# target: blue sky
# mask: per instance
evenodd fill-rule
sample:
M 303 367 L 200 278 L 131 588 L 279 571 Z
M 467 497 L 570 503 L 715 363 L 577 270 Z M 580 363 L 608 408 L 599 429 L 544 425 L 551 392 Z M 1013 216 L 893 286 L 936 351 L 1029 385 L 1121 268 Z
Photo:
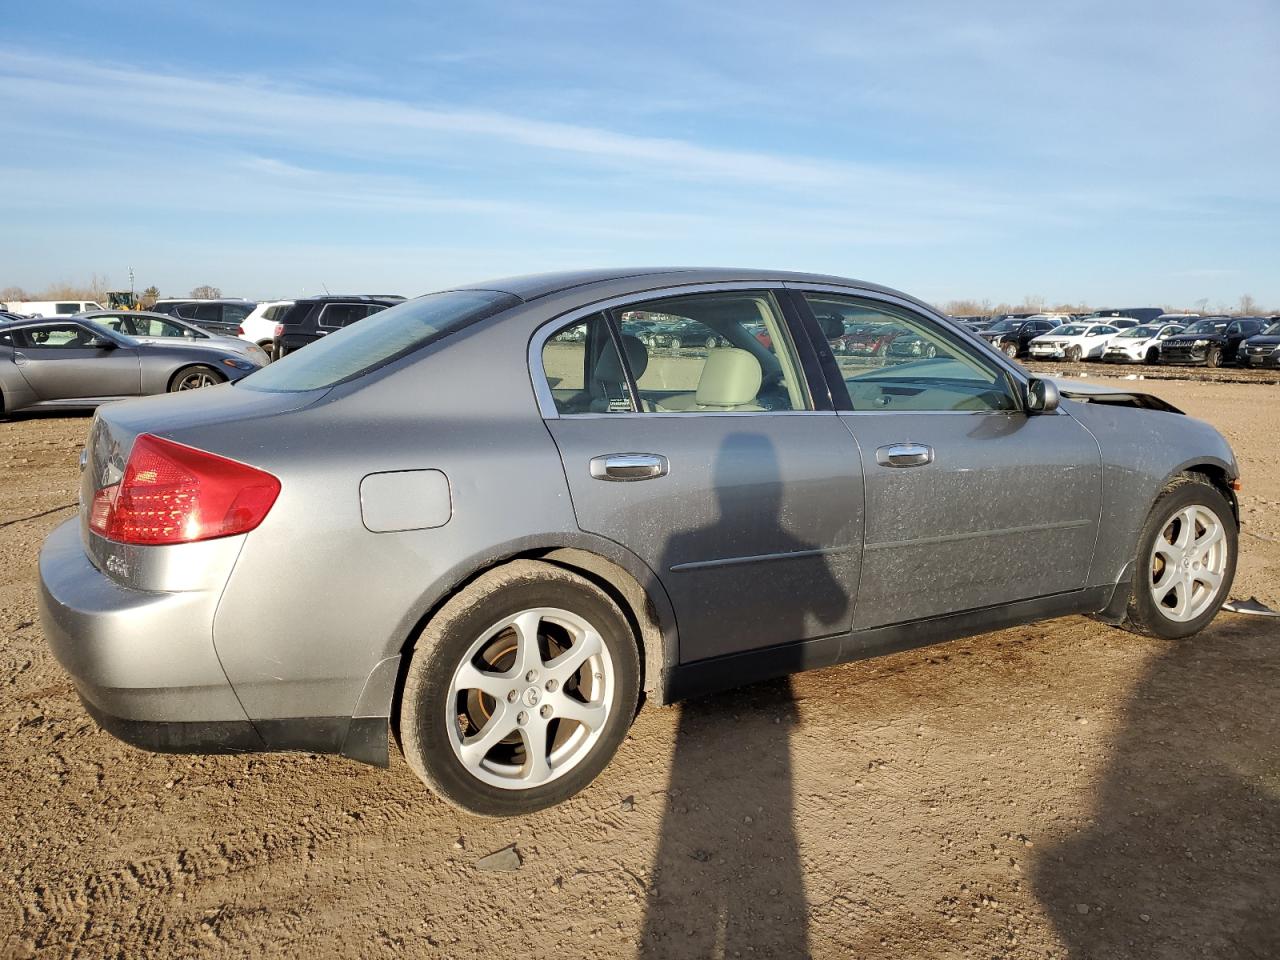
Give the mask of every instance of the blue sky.
M 416 293 L 486 277 L 580 266 L 707 264 L 815 270 L 881 281 L 934 301 L 963 297 L 1015 302 L 1027 294 L 1097 304 L 1234 304 L 1244 292 L 1280 310 L 1280 5 L 1273 0 L 1016 3 L 619 3 L 309 4 L 64 2 L 7 5 L 0 43 L 0 287 L 84 279 L 94 271 L 127 286 L 127 271 L 173 295 L 205 282 L 250 298 L 342 289 Z

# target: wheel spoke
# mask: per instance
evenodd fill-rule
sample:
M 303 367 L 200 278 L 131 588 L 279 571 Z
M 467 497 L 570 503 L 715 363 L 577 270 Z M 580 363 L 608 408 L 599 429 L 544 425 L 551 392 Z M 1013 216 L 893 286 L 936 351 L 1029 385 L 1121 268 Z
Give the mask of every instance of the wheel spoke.
M 1189 549 L 1193 557 L 1201 557 L 1213 546 L 1222 540 L 1224 536 L 1224 531 L 1221 525 L 1215 524 L 1208 529 L 1205 535 L 1195 540 Z
M 493 714 L 477 734 L 464 740 L 460 748 L 461 758 L 464 764 L 470 767 L 477 767 L 493 747 L 511 732 L 515 725 L 515 711 L 508 707 L 504 701 L 499 701 Z
M 521 774 L 521 779 L 531 786 L 543 782 L 551 776 L 551 769 L 548 757 L 547 724 L 536 717 L 519 729 L 525 746 L 526 756 L 524 767 Z
M 1222 575 L 1214 571 L 1207 569 L 1202 569 L 1194 574 L 1194 580 L 1204 583 L 1212 590 L 1216 591 L 1222 582 Z
M 605 722 L 607 710 L 603 703 L 584 703 L 565 695 L 555 706 L 555 713 L 562 719 L 574 721 L 580 724 L 589 731 L 595 731 Z
M 603 642 L 599 634 L 593 630 L 588 630 L 566 651 L 546 664 L 547 675 L 563 683 L 573 676 L 580 668 L 585 661 L 598 654 L 603 648 Z
M 1173 542 L 1176 547 L 1184 553 L 1194 538 L 1196 515 L 1195 507 L 1182 510 L 1177 516 L 1179 523 L 1178 533 Z
M 492 673 L 479 670 L 472 663 L 466 663 L 459 668 L 455 677 L 454 684 L 455 690 L 478 690 L 497 700 L 502 700 L 506 695 L 512 681 L 502 674 Z
M 1191 589 L 1186 580 L 1180 579 L 1172 585 L 1175 602 L 1170 611 L 1175 618 L 1181 619 L 1185 617 L 1191 597 Z
M 515 618 L 512 625 L 517 635 L 517 650 L 513 671 L 518 675 L 522 675 L 531 670 L 540 671 L 543 666 L 538 637 L 538 628 L 541 621 L 541 615 L 535 611 L 526 611 Z
M 1167 592 L 1174 582 L 1180 579 L 1181 574 L 1178 568 L 1174 563 L 1167 561 L 1158 580 L 1152 584 L 1152 589 L 1158 597 L 1162 598 Z

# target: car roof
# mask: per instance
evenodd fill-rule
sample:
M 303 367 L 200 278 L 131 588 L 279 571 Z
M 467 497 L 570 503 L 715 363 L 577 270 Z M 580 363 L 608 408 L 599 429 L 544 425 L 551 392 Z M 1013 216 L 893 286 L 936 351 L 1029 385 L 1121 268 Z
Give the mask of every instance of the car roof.
M 383 294 L 326 294 L 317 296 L 305 297 L 292 301 L 280 301 L 284 303 L 306 304 L 338 302 L 358 302 L 362 303 L 397 302 L 407 299 L 401 295 Z
M 770 282 L 787 281 L 818 283 L 856 287 L 907 296 L 897 291 L 875 284 L 833 275 L 761 269 L 688 267 L 588 269 L 515 276 L 458 286 L 454 290 L 488 290 L 508 293 L 527 301 L 590 285 L 614 283 L 639 290 L 662 285 L 748 281 Z

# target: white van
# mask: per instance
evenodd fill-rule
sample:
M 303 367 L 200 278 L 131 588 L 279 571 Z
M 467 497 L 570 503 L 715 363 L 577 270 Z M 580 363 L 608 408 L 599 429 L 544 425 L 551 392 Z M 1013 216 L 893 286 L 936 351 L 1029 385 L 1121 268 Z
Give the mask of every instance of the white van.
M 13 301 L 2 307 L 13 314 L 43 317 L 72 315 L 92 310 L 103 310 L 102 306 L 95 301 L 73 300 L 61 300 L 57 301 Z

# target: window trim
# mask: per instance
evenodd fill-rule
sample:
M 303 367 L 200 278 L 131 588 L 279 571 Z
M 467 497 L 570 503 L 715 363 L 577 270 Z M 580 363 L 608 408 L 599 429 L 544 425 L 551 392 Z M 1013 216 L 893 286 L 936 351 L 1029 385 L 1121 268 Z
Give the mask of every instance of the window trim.
M 804 295 L 808 293 L 835 295 L 881 303 L 917 315 L 936 329 L 944 339 L 952 341 L 961 349 L 976 348 L 981 359 L 1004 376 L 1015 405 L 1012 410 L 941 410 L 937 411 L 871 410 L 855 410 L 843 378 L 833 355 L 822 337 L 816 346 L 823 360 L 822 365 L 837 412 L 853 415 L 928 415 L 937 414 L 974 416 L 1026 414 L 1025 397 L 1029 377 L 986 341 L 923 304 L 876 290 L 819 283 L 786 282 L 785 286 L 795 293 L 796 307 L 804 317 L 806 327 L 818 332 L 817 321 Z
M 527 360 L 531 383 L 539 411 L 543 420 L 607 418 L 613 420 L 635 417 L 731 417 L 836 415 L 835 409 L 822 409 L 824 397 L 829 399 L 829 387 L 825 380 L 813 380 L 818 365 L 805 363 L 804 351 L 813 349 L 806 331 L 795 326 L 795 318 L 788 308 L 787 285 L 775 280 L 755 280 L 702 283 L 664 286 L 608 298 L 573 308 L 540 323 L 531 334 L 527 351 Z M 558 332 L 597 313 L 605 313 L 612 335 L 616 335 L 612 311 L 624 312 L 646 302 L 673 297 L 736 291 L 765 291 L 772 294 L 779 308 L 779 319 L 790 335 L 798 356 L 800 373 L 816 410 L 734 411 L 645 411 L 563 414 L 557 408 L 542 361 L 542 350 L 548 340 Z M 634 381 L 624 353 L 621 359 L 631 385 Z M 633 393 L 633 408 L 638 397 Z

